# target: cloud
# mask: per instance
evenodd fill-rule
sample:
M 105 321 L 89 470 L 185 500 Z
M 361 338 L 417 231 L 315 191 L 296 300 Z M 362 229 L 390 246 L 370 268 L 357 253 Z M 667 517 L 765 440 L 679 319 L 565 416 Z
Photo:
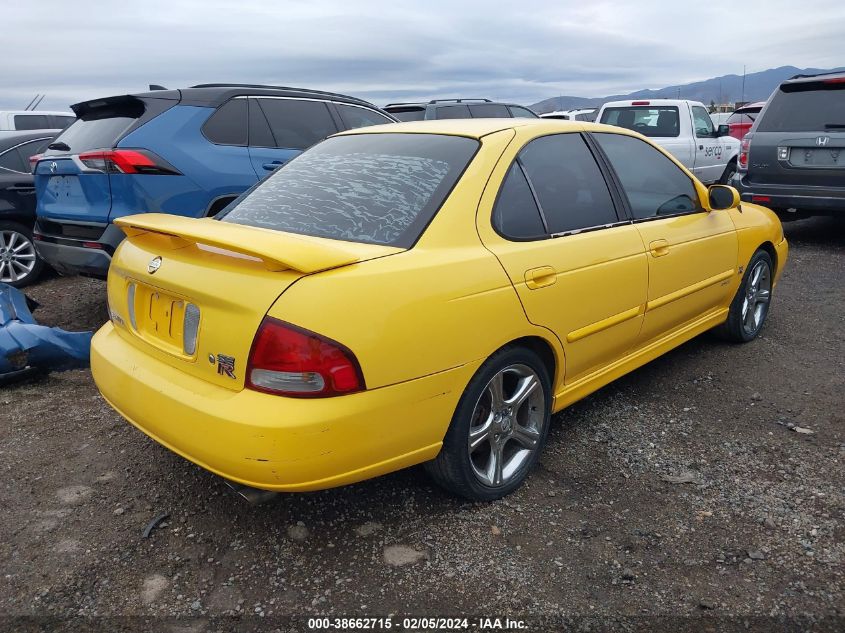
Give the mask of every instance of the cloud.
M 467 96 L 499 98 L 525 103 L 560 94 L 596 96 L 688 82 L 732 72 L 741 73 L 744 63 L 750 72 L 783 65 L 828 67 L 842 64 L 841 24 L 845 23 L 845 4 L 826 0 L 787 1 L 711 0 L 690 12 L 688 3 L 648 0 L 633 3 L 572 0 L 526 3 L 429 0 L 425 2 L 379 2 L 327 0 L 193 0 L 117 3 L 94 0 L 70 3 L 63 0 L 43 0 L 4 6 L 4 49 L 20 53 L 0 70 L 0 108 L 21 108 L 38 92 L 48 94 L 41 108 L 65 108 L 69 103 L 102 96 L 144 90 L 150 82 L 172 87 L 219 81 L 279 84 L 330 90 L 360 96 L 381 104 L 388 101 Z M 764 15 L 779 16 L 777 20 L 753 19 Z

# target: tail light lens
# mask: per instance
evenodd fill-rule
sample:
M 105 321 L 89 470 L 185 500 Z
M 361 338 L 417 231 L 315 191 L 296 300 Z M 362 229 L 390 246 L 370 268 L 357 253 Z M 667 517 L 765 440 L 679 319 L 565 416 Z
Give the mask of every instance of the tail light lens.
M 43 156 L 43 154 L 37 154 L 29 157 L 30 172 L 34 173 L 35 167 L 37 163 Z
M 173 175 L 180 175 L 179 171 L 174 168 L 165 161 L 153 153 L 146 150 L 114 149 L 116 150 L 106 149 L 86 152 L 79 155 L 79 159 L 86 167 L 107 173 L 128 174 Z
M 751 134 L 749 133 L 742 139 L 738 161 L 738 170 L 747 171 L 750 151 Z
M 254 340 L 248 361 L 246 382 L 249 388 L 264 392 L 295 397 L 327 397 L 352 393 L 366 388 L 358 360 L 351 351 L 340 343 L 285 322 L 269 317 L 265 317 Z

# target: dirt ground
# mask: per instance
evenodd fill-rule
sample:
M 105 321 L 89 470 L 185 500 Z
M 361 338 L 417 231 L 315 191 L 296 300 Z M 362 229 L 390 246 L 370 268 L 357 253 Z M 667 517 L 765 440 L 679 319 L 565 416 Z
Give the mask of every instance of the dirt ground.
M 100 630 L 192 631 L 307 630 L 309 615 L 385 617 L 415 615 L 471 616 L 470 629 L 484 630 L 475 617 L 523 618 L 529 630 L 560 630 L 566 617 L 577 630 L 599 630 L 610 622 L 631 630 L 684 627 L 795 630 L 793 618 L 803 618 L 802 630 L 844 630 L 845 610 L 845 224 L 817 218 L 785 225 L 792 253 L 761 338 L 737 347 L 703 335 L 557 415 L 542 462 L 524 487 L 505 500 L 484 505 L 457 500 L 432 485 L 419 467 L 342 489 L 281 496 L 266 505 L 251 506 L 234 496 L 220 480 L 159 446 L 126 423 L 101 400 L 87 370 L 43 376 L 0 390 L 0 449 L 4 474 L 0 492 L 0 629 L 49 630 L 65 619 Z M 26 291 L 43 306 L 34 313 L 41 322 L 71 329 L 95 328 L 106 319 L 103 283 L 92 280 L 53 277 Z M 141 533 L 153 516 L 170 515 L 147 539 Z

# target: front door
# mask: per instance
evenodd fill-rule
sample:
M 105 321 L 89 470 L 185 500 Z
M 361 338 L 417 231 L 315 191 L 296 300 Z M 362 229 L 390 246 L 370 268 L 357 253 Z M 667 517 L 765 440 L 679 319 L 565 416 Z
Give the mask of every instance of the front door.
M 711 118 L 706 109 L 701 106 L 692 106 L 691 110 L 695 148 L 695 156 L 693 172 L 702 182 L 709 183 L 715 182 L 720 179 L 725 167 L 725 153 L 727 149 L 723 140 L 718 137 Z
M 626 354 L 634 345 L 641 327 L 647 292 L 648 264 L 641 238 L 635 227 L 626 220 L 620 220 L 607 185 L 592 153 L 579 132 L 540 137 L 526 144 L 509 168 L 492 210 L 492 223 L 496 233 L 480 231 L 486 246 L 497 256 L 517 291 L 529 321 L 552 331 L 560 340 L 565 352 L 565 383 L 570 384 Z M 482 210 L 480 223 L 491 216 Z
M 638 344 L 643 345 L 660 338 L 724 305 L 736 274 L 738 251 L 736 231 L 729 214 L 723 211 L 706 212 L 701 204 L 698 191 L 692 179 L 677 165 L 658 150 L 637 138 L 611 133 L 598 133 L 593 136 L 607 156 L 628 199 L 635 226 L 641 236 L 648 255 L 648 299 L 643 325 Z

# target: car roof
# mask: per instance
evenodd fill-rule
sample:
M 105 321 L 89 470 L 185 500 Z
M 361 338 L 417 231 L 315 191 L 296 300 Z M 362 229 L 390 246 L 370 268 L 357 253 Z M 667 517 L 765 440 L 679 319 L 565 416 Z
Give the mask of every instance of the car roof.
M 795 75 L 784 81 L 781 85 L 785 84 L 811 82 L 821 80 L 830 80 L 845 79 L 845 71 L 841 70 L 815 74 L 801 74 Z
M 59 134 L 63 130 L 55 129 L 49 129 L 45 130 L 9 131 L 0 131 L 0 152 L 9 148 L 32 140 L 53 138 Z
M 341 132 L 337 136 L 344 135 L 378 133 L 399 133 L 436 134 L 462 136 L 479 139 L 490 134 L 509 129 L 523 128 L 529 126 L 537 128 L 537 134 L 558 132 L 595 131 L 609 131 L 617 133 L 625 133 L 629 131 L 617 127 L 582 121 L 571 121 L 545 118 L 478 118 L 474 119 L 447 119 L 416 121 L 370 126 Z
M 484 98 L 458 98 L 454 99 L 433 99 L 428 101 L 416 102 L 403 102 L 389 103 L 383 107 L 387 112 L 389 108 L 402 108 L 417 107 L 422 109 L 429 105 L 440 106 L 469 105 L 499 105 L 514 106 L 523 108 L 527 107 L 519 104 L 502 101 L 494 101 Z

